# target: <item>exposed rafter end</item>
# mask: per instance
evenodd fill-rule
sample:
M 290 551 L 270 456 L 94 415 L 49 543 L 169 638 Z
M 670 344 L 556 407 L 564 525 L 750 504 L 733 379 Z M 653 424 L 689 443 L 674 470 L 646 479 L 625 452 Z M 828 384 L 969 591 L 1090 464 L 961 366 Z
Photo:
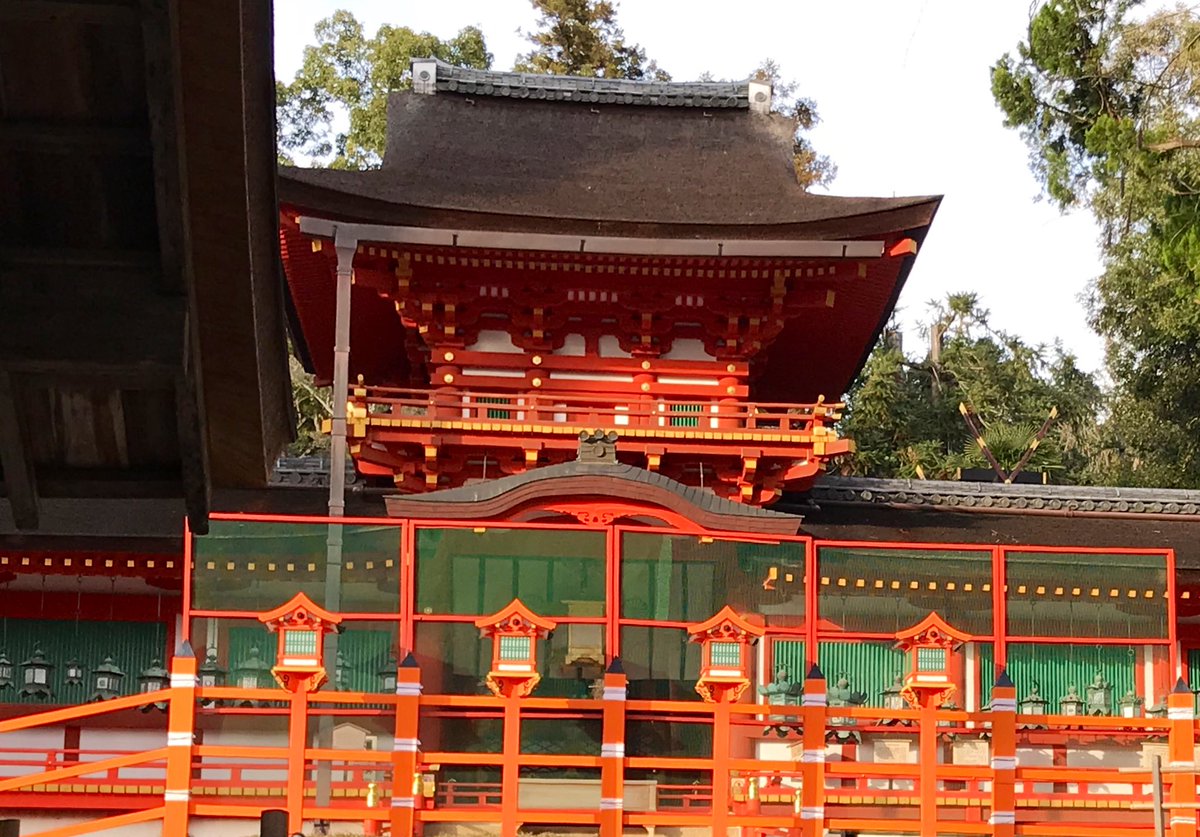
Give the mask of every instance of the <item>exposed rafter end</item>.
M 889 249 L 888 254 L 891 257 L 914 256 L 917 254 L 917 242 L 913 239 L 909 238 L 905 238 L 896 243 Z

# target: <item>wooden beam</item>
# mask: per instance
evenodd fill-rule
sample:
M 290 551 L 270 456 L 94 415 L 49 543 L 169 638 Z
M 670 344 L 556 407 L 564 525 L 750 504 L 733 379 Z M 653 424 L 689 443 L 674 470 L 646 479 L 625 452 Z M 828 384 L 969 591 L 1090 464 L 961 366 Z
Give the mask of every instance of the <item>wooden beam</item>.
M 196 394 L 196 381 L 194 371 L 186 368 L 177 378 L 175 387 L 177 415 L 177 424 L 183 493 L 189 525 L 192 532 L 203 535 L 208 533 L 208 515 L 211 509 L 211 488 L 208 477 L 208 447 L 204 432 L 204 426 Z
M 0 21 L 57 21 L 87 23 L 136 23 L 138 13 L 136 0 L 95 0 L 91 2 L 73 2 L 69 0 L 5 0 L 0 6 Z
M 59 247 L 0 247 L 0 273 L 30 273 L 48 270 L 69 270 L 76 271 L 103 270 L 114 270 L 142 275 L 157 275 L 159 267 L 159 253 L 154 250 L 137 250 L 104 248 L 94 249 Z
M 0 368 L 0 463 L 3 467 L 5 488 L 17 529 L 27 530 L 38 529 L 40 512 L 36 481 L 31 455 L 18 408 L 17 395 L 10 373 L 6 369 Z
M 167 365 L 178 368 L 182 358 L 184 335 L 184 300 L 149 290 L 138 278 L 111 274 L 103 283 L 81 281 L 69 275 L 48 274 L 33 282 L 6 274 L 0 277 L 0 356 L 11 362 L 70 362 L 119 367 Z
M 148 156 L 151 150 L 147 127 L 134 125 L 109 125 L 81 122 L 66 122 L 47 120 L 0 120 L 0 147 L 12 151 L 60 152 L 75 155 L 95 156 L 99 155 Z
M 186 217 L 188 202 L 186 181 L 183 175 L 180 141 L 180 82 L 177 27 L 169 0 L 141 0 L 144 68 L 149 119 L 149 146 L 152 150 L 160 264 L 164 286 L 179 292 L 185 288 L 188 270 Z

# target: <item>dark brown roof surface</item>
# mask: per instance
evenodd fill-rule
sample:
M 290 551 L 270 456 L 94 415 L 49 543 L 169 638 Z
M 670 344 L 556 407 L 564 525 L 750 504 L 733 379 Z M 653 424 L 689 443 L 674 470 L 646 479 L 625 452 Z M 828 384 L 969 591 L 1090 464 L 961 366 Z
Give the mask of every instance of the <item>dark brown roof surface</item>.
M 362 221 L 423 225 L 455 223 L 466 228 L 537 230 L 529 219 L 554 219 L 554 232 L 696 236 L 757 227 L 747 237 L 851 238 L 920 228 L 929 225 L 940 198 L 853 198 L 805 193 L 797 183 L 792 166 L 792 120 L 745 109 L 611 104 L 441 92 L 435 94 L 393 93 L 389 109 L 389 144 L 382 170 L 362 172 L 289 168 L 281 169 L 281 197 L 286 202 Z M 413 207 L 460 214 L 454 218 L 413 211 Z

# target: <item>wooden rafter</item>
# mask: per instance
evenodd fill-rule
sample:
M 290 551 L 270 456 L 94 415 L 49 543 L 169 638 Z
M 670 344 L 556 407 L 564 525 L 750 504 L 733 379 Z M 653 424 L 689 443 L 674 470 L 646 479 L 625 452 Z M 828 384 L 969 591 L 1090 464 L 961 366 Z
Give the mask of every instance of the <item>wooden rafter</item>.
M 40 513 L 36 481 L 31 455 L 18 408 L 16 391 L 10 373 L 0 367 L 0 463 L 3 467 L 5 486 L 15 523 L 19 529 L 38 529 Z

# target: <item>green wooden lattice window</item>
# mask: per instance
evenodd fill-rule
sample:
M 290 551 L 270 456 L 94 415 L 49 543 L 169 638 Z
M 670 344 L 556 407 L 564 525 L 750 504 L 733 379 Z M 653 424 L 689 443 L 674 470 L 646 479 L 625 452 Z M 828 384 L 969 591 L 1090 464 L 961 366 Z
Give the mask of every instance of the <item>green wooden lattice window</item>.
M 741 651 L 740 644 L 736 642 L 712 642 L 710 648 L 710 655 L 711 665 L 716 666 L 740 668 L 741 664 Z
M 704 409 L 704 405 L 700 404 L 672 404 L 670 408 L 671 415 L 669 421 L 669 426 L 674 427 L 681 427 L 694 428 L 699 426 L 699 415 L 685 415 L 694 413 L 697 414 L 702 413 Z
M 285 655 L 290 656 L 315 656 L 317 652 L 317 633 L 312 631 L 286 630 L 285 635 Z
M 506 661 L 526 661 L 530 660 L 531 638 L 526 636 L 500 636 L 499 659 Z
M 917 648 L 917 665 L 918 671 L 944 671 L 946 667 L 946 650 L 941 648 Z
M 486 411 L 486 418 L 493 419 L 506 420 L 511 418 L 511 410 L 495 408 L 488 408 Z M 476 397 L 476 402 L 480 404 L 498 404 L 507 405 L 512 403 L 511 399 L 500 397 L 481 397 Z

